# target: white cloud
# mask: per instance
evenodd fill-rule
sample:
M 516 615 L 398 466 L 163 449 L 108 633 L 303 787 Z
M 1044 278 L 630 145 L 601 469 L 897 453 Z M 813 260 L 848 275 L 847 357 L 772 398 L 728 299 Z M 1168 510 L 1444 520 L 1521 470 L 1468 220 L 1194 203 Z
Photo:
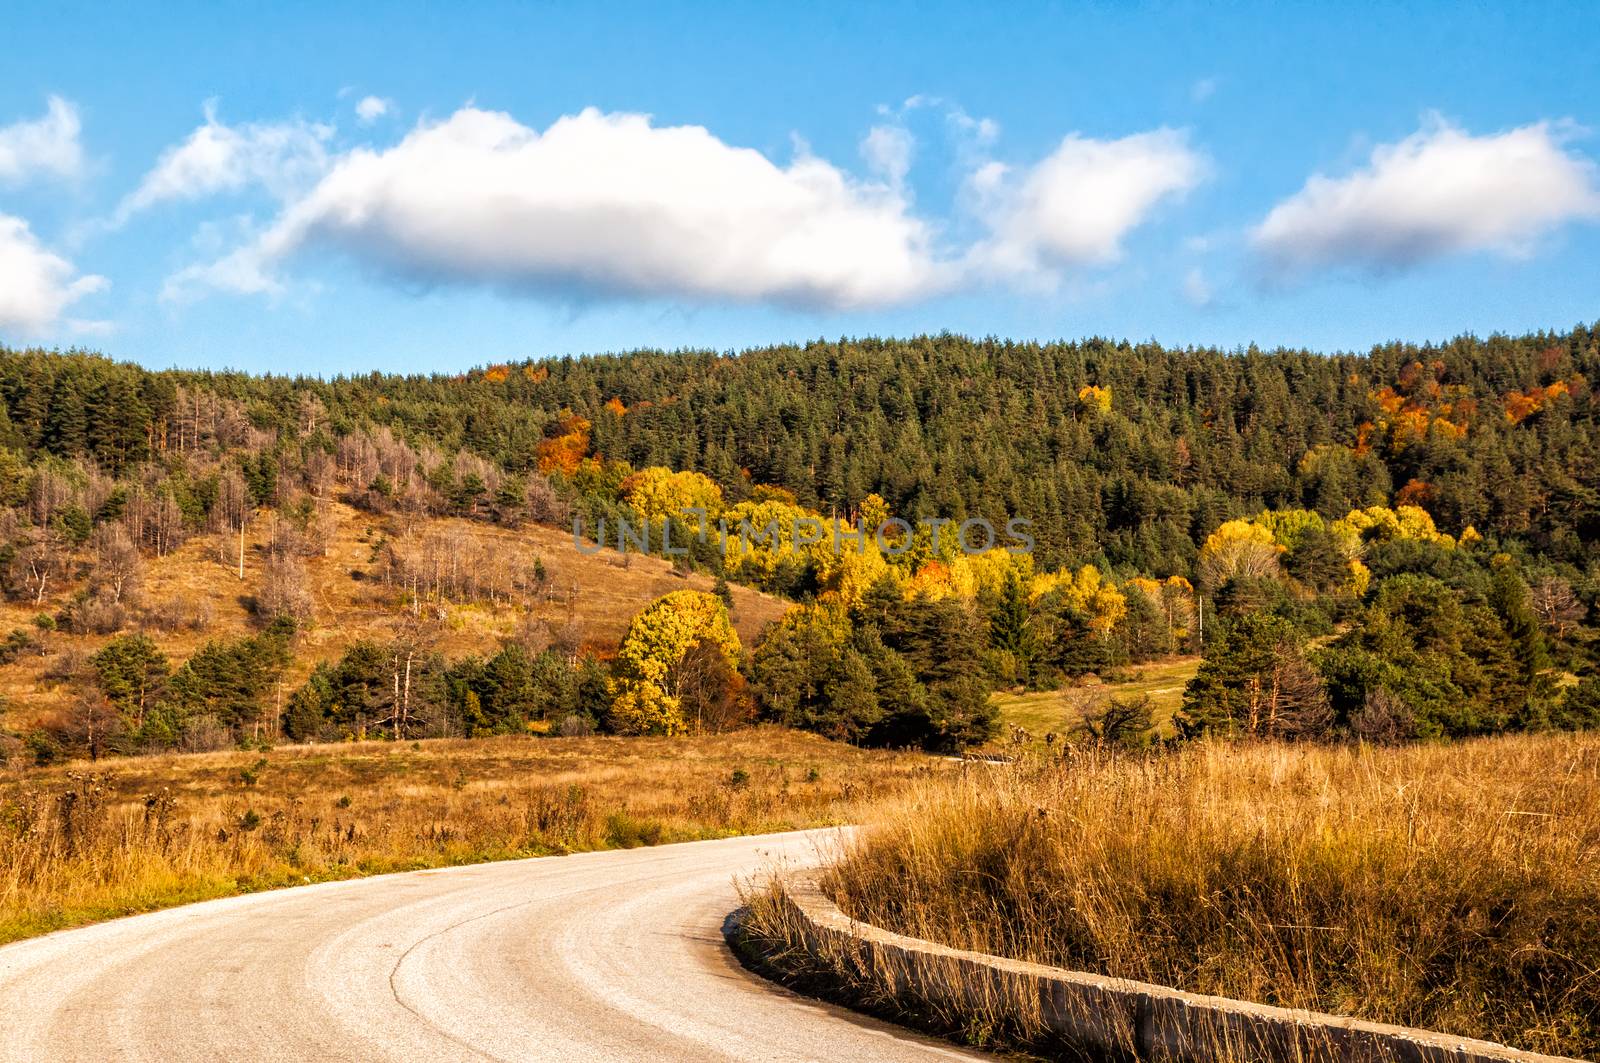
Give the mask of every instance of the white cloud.
M 883 183 L 863 183 L 807 152 L 781 167 L 756 151 L 727 145 L 700 126 L 655 127 L 645 115 L 585 112 L 559 119 L 543 132 L 523 126 L 508 115 L 467 107 L 438 124 L 420 126 L 392 149 L 358 149 L 340 157 L 314 189 L 292 202 L 260 238 L 220 260 L 187 270 L 170 281 L 167 296 L 181 296 L 198 284 L 241 291 L 274 292 L 281 263 L 308 246 L 333 247 L 378 271 L 412 281 L 474 283 L 546 292 L 741 301 L 769 300 L 837 309 L 892 304 L 931 293 L 953 281 L 952 269 L 934 254 L 931 227 L 910 214 L 902 193 Z
M 1313 175 L 1299 192 L 1275 206 L 1252 233 L 1255 245 L 1275 265 L 1291 272 L 1343 264 L 1375 270 L 1398 268 L 1458 252 L 1491 251 L 1515 257 L 1530 254 L 1540 238 L 1568 221 L 1600 217 L 1600 199 L 1594 163 L 1564 149 L 1564 133 L 1544 121 L 1496 134 L 1473 136 L 1435 116 L 1416 133 L 1398 143 L 1376 147 L 1367 166 L 1344 178 Z
M 880 125 L 871 128 L 861 144 L 861 153 L 871 169 L 895 187 L 901 186 L 909 171 L 915 147 L 915 138 L 906 128 L 895 125 Z
M 1113 140 L 1098 140 L 1074 134 L 1067 136 L 1050 156 L 1019 173 L 996 161 L 979 168 L 967 182 L 976 211 L 992 230 L 992 236 L 975 250 L 975 257 L 991 269 L 1050 282 L 1060 268 L 1111 263 L 1121 256 L 1123 239 L 1164 201 L 1180 197 L 1203 180 L 1209 167 L 1204 157 L 1190 146 L 1184 132 L 1161 128 Z
M 931 109 L 942 112 L 951 130 L 973 146 L 981 148 L 991 144 L 999 137 L 1000 125 L 990 117 L 974 118 L 961 106 L 940 96 L 918 94 L 905 99 L 897 113 L 886 107 L 879 106 L 880 113 L 904 115 L 920 109 Z
M 1185 299 L 1198 309 L 1209 306 L 1214 300 L 1214 292 L 1203 271 L 1198 266 L 1189 270 L 1183 278 L 1181 289 Z
M 79 138 L 81 124 L 75 105 L 59 97 L 51 96 L 48 100 L 46 113 L 38 119 L 21 121 L 0 128 L 0 182 L 19 182 L 37 173 L 69 178 L 79 175 L 83 166 L 83 151 Z
M 954 130 L 971 140 L 978 147 L 985 147 L 991 144 L 998 138 L 1000 130 L 998 123 L 989 117 L 972 118 L 964 109 L 954 107 L 946 112 L 946 119 Z
M 298 121 L 231 126 L 217 120 L 214 103 L 205 104 L 205 121 L 181 143 L 165 151 L 137 189 L 120 203 L 113 223 L 123 223 L 134 213 L 167 201 L 190 200 L 258 185 L 280 198 L 289 198 L 309 185 L 328 168 L 326 145 L 333 132 L 329 126 Z
M 85 296 L 108 286 L 105 278 L 97 276 L 74 276 L 75 270 L 69 262 L 43 247 L 23 219 L 0 213 L 0 329 L 26 334 L 38 334 L 56 324 L 68 306 Z M 69 323 L 80 330 L 88 323 Z
M 393 106 L 391 101 L 374 95 L 369 95 L 362 98 L 355 106 L 355 111 L 359 120 L 364 124 L 369 124 L 389 113 Z

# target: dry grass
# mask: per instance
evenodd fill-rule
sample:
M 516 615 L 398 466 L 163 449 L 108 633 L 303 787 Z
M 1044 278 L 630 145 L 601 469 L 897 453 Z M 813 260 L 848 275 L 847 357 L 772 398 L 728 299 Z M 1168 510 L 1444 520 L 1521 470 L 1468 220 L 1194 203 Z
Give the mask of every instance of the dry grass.
M 846 912 L 878 926 L 952 946 L 1215 994 L 1445 1031 L 1555 1054 L 1590 1057 L 1600 1051 L 1600 736 L 1519 736 L 1450 745 L 1384 749 L 1198 746 L 1162 758 L 1117 760 L 1085 753 L 1008 768 L 972 766 L 957 780 L 932 780 L 883 805 L 831 874 L 827 886 Z
M 263 888 L 406 869 L 819 826 L 852 821 L 870 804 L 945 766 L 925 756 L 859 750 L 775 727 L 686 739 L 506 739 L 288 747 L 272 751 L 126 758 L 101 765 L 96 775 L 85 765 L 0 775 L 0 942 L 122 914 Z
M 571 530 L 530 524 L 514 530 L 453 518 L 413 522 L 361 512 L 341 503 L 331 503 L 332 533 L 326 555 L 309 559 L 306 565 L 316 613 L 301 635 L 283 688 L 291 692 L 320 661 L 336 659 L 356 640 L 390 640 L 411 614 L 403 594 L 351 575 L 372 569 L 375 545 L 386 539 L 455 531 L 492 549 L 543 560 L 550 578 L 549 596 L 534 605 L 533 614 L 554 629 L 574 623 L 586 648 L 603 656 L 614 651 L 631 618 L 654 598 L 678 589 L 712 590 L 711 576 L 678 574 L 664 559 L 605 550 L 589 555 L 574 548 Z M 261 517 L 252 524 L 247 537 L 245 580 L 238 579 L 236 563 L 219 561 L 216 535 L 196 535 L 168 556 L 147 558 L 143 597 L 147 603 L 202 603 L 211 619 L 199 630 L 146 631 L 175 663 L 184 660 L 210 638 L 239 636 L 258 630 L 248 604 L 261 585 L 269 520 Z M 24 627 L 43 643 L 46 655 L 27 654 L 0 669 L 0 725 L 22 731 L 48 722 L 70 705 L 74 692 L 46 675 L 63 654 L 91 655 L 113 637 L 34 630 L 34 615 L 59 611 L 83 585 L 82 578 L 57 586 L 40 608 L 29 601 L 0 601 L 0 636 Z M 448 656 L 494 652 L 502 640 L 516 634 L 526 619 L 519 605 L 445 604 L 437 649 Z M 735 584 L 731 616 L 742 640 L 749 644 L 765 624 L 782 615 L 789 603 Z

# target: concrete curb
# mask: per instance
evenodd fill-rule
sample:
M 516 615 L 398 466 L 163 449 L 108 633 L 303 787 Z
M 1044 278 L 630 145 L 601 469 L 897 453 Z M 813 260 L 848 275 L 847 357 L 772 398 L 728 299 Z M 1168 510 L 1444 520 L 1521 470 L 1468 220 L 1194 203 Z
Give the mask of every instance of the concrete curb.
M 1398 1063 L 1581 1063 L 1451 1035 L 1190 993 L 1156 985 L 1043 966 L 959 950 L 892 933 L 850 918 L 819 889 L 820 871 L 782 875 L 773 899 L 792 944 L 829 969 L 950 1020 L 970 1019 L 1052 1033 L 1090 1057 L 1172 1061 L 1378 1061 Z

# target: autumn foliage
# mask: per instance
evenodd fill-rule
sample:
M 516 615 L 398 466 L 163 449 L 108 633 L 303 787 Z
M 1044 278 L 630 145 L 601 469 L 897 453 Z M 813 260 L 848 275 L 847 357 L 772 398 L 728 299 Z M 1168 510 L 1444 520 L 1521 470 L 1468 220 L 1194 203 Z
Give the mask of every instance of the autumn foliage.
M 733 677 L 741 648 L 722 601 L 714 595 L 695 591 L 674 591 L 655 601 L 635 618 L 624 637 L 616 658 L 615 699 L 611 711 L 613 728 L 620 733 L 671 735 L 690 730 L 684 709 L 690 685 L 704 677 L 690 672 L 722 664 L 728 676 Z M 703 659 L 709 649 L 712 660 Z
M 1537 386 L 1524 391 L 1513 391 L 1505 397 L 1504 409 L 1506 420 L 1513 425 L 1520 424 L 1525 420 L 1541 411 L 1547 403 L 1569 393 L 1569 388 L 1565 381 L 1558 380 L 1544 386 Z
M 588 453 L 590 442 L 591 421 L 564 409 L 558 422 L 558 434 L 540 442 L 537 447 L 538 470 L 542 473 L 559 472 L 569 475 L 576 471 L 580 463 Z
M 723 503 L 722 493 L 717 484 L 701 473 L 689 471 L 675 472 L 665 467 L 655 466 L 635 472 L 622 481 L 621 489 L 624 499 L 646 520 L 657 521 L 675 517 L 688 520 L 690 510 L 702 510 L 707 517 L 714 518 L 721 512 Z
M 1112 400 L 1112 393 L 1110 387 L 1102 387 L 1095 385 L 1086 385 L 1078 390 L 1077 395 L 1080 407 L 1086 412 L 1096 414 L 1103 414 L 1110 411 Z

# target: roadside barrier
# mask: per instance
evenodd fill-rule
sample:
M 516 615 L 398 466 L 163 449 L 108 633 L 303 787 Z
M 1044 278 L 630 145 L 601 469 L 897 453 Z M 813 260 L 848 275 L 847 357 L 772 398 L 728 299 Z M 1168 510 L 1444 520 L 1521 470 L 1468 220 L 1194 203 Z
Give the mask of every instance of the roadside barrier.
M 1579 1063 L 1483 1041 L 1324 1014 L 1188 993 L 1167 987 L 1044 966 L 958 950 L 886 931 L 848 917 L 820 888 L 816 870 L 780 876 L 774 902 L 791 947 L 803 949 L 818 966 L 891 995 L 900 1006 L 929 1012 L 959 1023 L 961 1017 L 1028 1030 L 1048 1030 L 1088 1057 L 1169 1061 L 1337 1061 L 1351 1063 Z

